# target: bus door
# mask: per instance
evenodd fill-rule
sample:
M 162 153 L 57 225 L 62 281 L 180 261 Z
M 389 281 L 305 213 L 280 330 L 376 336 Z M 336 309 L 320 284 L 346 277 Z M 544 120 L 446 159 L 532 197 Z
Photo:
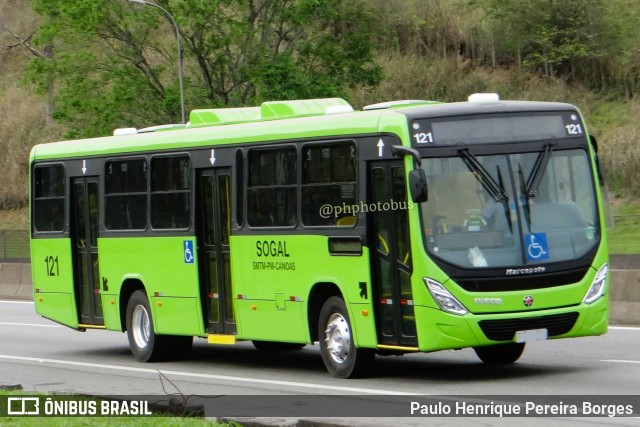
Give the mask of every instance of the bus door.
M 229 243 L 231 227 L 231 172 L 229 168 L 212 168 L 199 171 L 198 176 L 198 250 L 200 269 L 200 282 L 207 332 L 221 334 L 236 334 L 235 316 L 233 310 L 233 300 L 230 265 L 230 247 Z
M 404 347 L 417 347 L 417 340 L 411 284 L 411 259 L 408 214 L 409 203 L 407 198 L 404 162 L 400 160 L 370 162 L 368 166 L 368 189 L 369 207 L 368 228 L 372 266 L 373 288 L 375 301 L 378 342 L 382 345 Z
M 79 323 L 87 325 L 104 325 L 101 295 L 100 291 L 98 245 L 98 177 L 72 178 L 72 210 L 71 221 L 74 268 L 76 302 L 78 307 L 79 317 Z

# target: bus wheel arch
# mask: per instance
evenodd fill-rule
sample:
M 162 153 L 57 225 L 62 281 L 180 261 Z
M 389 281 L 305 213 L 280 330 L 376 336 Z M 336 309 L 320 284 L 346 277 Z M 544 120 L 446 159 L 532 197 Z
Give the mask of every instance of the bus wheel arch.
M 315 283 L 308 297 L 308 305 L 307 309 L 308 317 L 308 323 L 311 342 L 318 341 L 318 326 L 320 313 L 325 302 L 330 298 L 334 296 L 342 298 L 342 293 L 339 287 L 335 283 L 325 282 Z
M 143 283 L 138 279 L 129 278 L 124 281 L 121 286 L 119 301 L 119 308 L 121 331 L 124 332 L 127 330 L 126 316 L 128 303 L 132 295 L 136 291 L 143 291 L 146 295 L 146 291 Z
M 124 317 L 122 330 L 126 331 L 131 351 L 136 360 L 143 362 L 152 362 L 164 360 L 177 360 L 186 358 L 192 350 L 193 336 L 161 335 L 155 333 L 154 322 L 150 301 L 143 285 L 139 280 L 131 279 L 127 287 L 124 283 L 121 294 L 120 306 L 125 308 L 121 311 L 121 318 Z

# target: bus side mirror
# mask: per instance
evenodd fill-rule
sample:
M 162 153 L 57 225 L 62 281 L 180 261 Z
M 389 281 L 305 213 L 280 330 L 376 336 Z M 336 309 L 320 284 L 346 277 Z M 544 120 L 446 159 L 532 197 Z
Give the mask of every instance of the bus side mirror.
M 598 149 L 598 143 L 596 139 L 593 135 L 589 135 L 589 139 L 591 143 L 595 153 L 595 160 L 596 170 L 597 176 L 599 183 L 600 186 L 604 186 L 605 182 L 605 180 L 601 170 L 601 167 L 599 162 Z
M 426 202 L 428 199 L 428 192 L 426 175 L 424 169 L 418 168 L 420 169 L 411 170 L 409 173 L 409 184 L 410 194 L 413 202 L 418 203 Z

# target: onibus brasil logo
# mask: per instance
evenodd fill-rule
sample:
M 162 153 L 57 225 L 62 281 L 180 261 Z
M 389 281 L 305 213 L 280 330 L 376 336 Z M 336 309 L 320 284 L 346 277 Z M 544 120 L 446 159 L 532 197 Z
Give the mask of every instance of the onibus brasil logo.
M 63 396 L 53 397 L 33 396 L 23 397 L 6 397 L 6 416 L 88 416 L 92 415 L 105 416 L 133 416 L 154 415 L 149 408 L 149 402 L 145 400 L 100 400 L 83 397 Z M 0 404 L 0 413 L 4 413 L 3 409 Z

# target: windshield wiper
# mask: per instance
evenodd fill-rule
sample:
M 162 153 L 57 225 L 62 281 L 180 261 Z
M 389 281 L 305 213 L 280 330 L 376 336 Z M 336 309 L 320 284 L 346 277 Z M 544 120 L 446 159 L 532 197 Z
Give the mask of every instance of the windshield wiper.
M 529 231 L 531 231 L 531 219 L 530 200 L 536 197 L 538 193 L 538 189 L 543 175 L 545 174 L 547 166 L 555 145 L 553 142 L 548 142 L 544 144 L 543 151 L 540 152 L 525 183 L 523 170 L 520 162 L 518 165 L 518 172 L 521 188 L 525 201 L 525 215 Z
M 480 177 L 480 181 L 482 185 L 496 202 L 504 201 L 508 202 L 509 198 L 502 185 L 496 182 L 490 174 L 479 161 L 476 156 L 469 152 L 469 148 L 460 148 L 458 151 L 463 158 L 464 162 L 471 172 L 477 173 Z M 500 180 L 502 180 L 500 174 Z
M 548 142 L 544 144 L 544 148 L 542 152 L 540 152 L 535 162 L 527 180 L 524 190 L 524 195 L 527 200 L 537 197 L 538 189 L 542 177 L 546 170 L 547 165 L 555 145 L 556 143 Z
M 497 167 L 497 171 L 499 182 L 497 182 L 478 160 L 476 156 L 471 153 L 467 147 L 458 149 L 459 154 L 462 156 L 463 161 L 470 171 L 479 175 L 481 184 L 494 200 L 503 204 L 505 216 L 507 220 L 510 232 L 512 233 L 513 229 L 510 212 L 509 211 L 509 197 L 504 188 L 504 183 L 499 164 Z
M 525 215 L 529 231 L 531 233 L 531 223 L 530 200 L 531 197 L 526 196 L 527 192 L 527 186 L 525 182 L 524 175 L 521 164 L 519 162 L 518 167 L 518 172 L 521 189 L 521 193 L 525 194 L 524 200 L 525 198 Z

